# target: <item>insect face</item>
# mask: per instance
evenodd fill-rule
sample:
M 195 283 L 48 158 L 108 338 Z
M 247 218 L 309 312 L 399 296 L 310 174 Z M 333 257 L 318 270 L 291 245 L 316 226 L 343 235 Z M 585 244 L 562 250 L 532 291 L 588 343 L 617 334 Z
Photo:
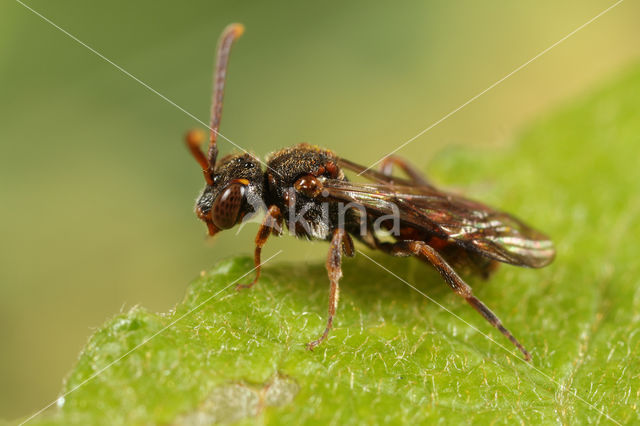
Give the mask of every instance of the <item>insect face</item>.
M 264 192 L 263 175 L 259 160 L 250 154 L 240 154 L 225 157 L 216 165 L 215 170 L 211 177 L 212 183 L 206 185 L 196 202 L 195 211 L 197 216 L 206 223 L 209 229 L 209 234 L 213 235 L 219 231 L 231 228 L 248 216 L 258 212 L 261 206 Z

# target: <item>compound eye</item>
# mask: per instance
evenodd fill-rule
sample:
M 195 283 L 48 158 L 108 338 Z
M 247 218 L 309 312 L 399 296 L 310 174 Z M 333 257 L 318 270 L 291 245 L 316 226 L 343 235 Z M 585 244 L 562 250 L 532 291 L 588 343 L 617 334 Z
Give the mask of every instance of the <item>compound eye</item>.
M 212 218 L 214 225 L 220 229 L 228 229 L 233 227 L 236 223 L 240 209 L 242 205 L 245 193 L 245 185 L 238 183 L 232 183 L 224 189 L 222 193 L 216 198 L 212 207 Z

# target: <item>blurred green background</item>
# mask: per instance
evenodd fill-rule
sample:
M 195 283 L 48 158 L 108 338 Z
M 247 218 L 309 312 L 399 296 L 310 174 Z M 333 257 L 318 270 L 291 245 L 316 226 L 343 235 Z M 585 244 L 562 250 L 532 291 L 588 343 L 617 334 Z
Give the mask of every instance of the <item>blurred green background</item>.
M 33 412 L 55 399 L 65 376 L 90 333 L 109 316 L 140 303 L 151 310 L 166 311 L 182 299 L 187 282 L 221 258 L 251 252 L 256 225 L 221 234 L 213 243 L 206 242 L 204 226 L 193 216 L 192 205 L 203 182 L 201 172 L 182 144 L 182 134 L 198 123 L 12 0 L 0 3 L 0 309 L 0 417 L 10 419 Z M 427 127 L 615 2 L 611 1 L 511 1 L 403 2 L 390 6 L 368 2 L 258 2 L 191 1 L 183 3 L 48 1 L 36 0 L 29 5 L 203 121 L 208 121 L 211 73 L 216 39 L 229 22 L 244 22 L 247 31 L 234 50 L 221 132 L 239 145 L 260 154 L 303 141 L 322 145 L 367 165 Z M 402 150 L 403 154 L 425 171 L 435 153 L 455 144 L 493 148 L 509 144 L 523 123 L 638 61 L 640 50 L 639 2 L 626 1 Z M 285 238 L 270 242 L 266 255 L 284 247 L 282 258 L 323 262 L 326 246 Z M 222 153 L 233 149 L 221 140 Z

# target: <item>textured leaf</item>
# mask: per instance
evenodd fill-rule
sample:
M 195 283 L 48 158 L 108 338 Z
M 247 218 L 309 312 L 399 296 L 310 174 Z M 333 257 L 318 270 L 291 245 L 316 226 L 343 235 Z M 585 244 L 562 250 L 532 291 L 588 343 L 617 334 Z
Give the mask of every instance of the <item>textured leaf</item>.
M 589 97 L 581 99 L 531 128 L 508 150 L 485 152 L 450 150 L 433 161 L 432 178 L 518 215 L 553 237 L 559 250 L 556 262 L 546 269 L 532 270 L 504 266 L 487 282 L 469 279 L 479 297 L 492 307 L 535 357 L 530 365 L 493 329 L 451 292 L 433 271 L 415 260 L 389 258 L 375 254 L 374 258 L 499 343 L 502 348 L 459 319 L 446 312 L 362 256 L 346 261 L 337 325 L 327 342 L 311 353 L 303 345 L 318 336 L 324 326 L 329 284 L 320 258 L 317 264 L 269 264 L 259 285 L 247 291 L 221 290 L 253 267 L 250 258 L 232 259 L 219 264 L 192 283 L 184 301 L 168 314 L 153 314 L 140 307 L 112 319 L 90 339 L 64 386 L 64 394 L 124 355 L 128 354 L 60 401 L 60 408 L 39 418 L 43 424 L 150 423 L 201 424 L 238 421 L 282 424 L 316 422 L 341 424 L 434 421 L 445 423 L 609 423 L 605 413 L 620 423 L 639 423 L 640 383 L 640 265 L 637 240 L 640 235 L 640 72 L 636 71 Z M 199 309 L 184 315 L 209 298 Z

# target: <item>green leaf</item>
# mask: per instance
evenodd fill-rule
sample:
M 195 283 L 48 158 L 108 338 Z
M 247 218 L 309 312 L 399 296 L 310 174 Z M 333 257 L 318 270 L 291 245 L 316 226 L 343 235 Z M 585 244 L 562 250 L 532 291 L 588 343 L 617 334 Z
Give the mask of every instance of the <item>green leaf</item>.
M 337 322 L 329 340 L 311 353 L 304 344 L 320 335 L 325 323 L 329 283 L 321 259 L 315 264 L 268 264 L 257 287 L 239 292 L 228 286 L 253 267 L 250 258 L 229 259 L 194 281 L 183 302 L 167 314 L 153 314 L 139 307 L 111 319 L 90 338 L 61 393 L 68 393 L 55 412 L 38 418 L 46 424 L 206 424 L 211 422 L 326 423 L 342 424 L 440 422 L 453 423 L 608 423 L 607 415 L 621 423 L 639 422 L 640 384 L 640 262 L 637 249 L 640 233 L 640 73 L 638 69 L 591 96 L 579 100 L 533 126 L 511 148 L 487 151 L 449 150 L 434 160 L 430 175 L 438 182 L 511 211 L 553 236 L 559 253 L 553 265 L 540 271 L 504 266 L 487 282 L 469 278 L 478 297 L 487 303 L 534 355 L 532 363 L 525 363 L 507 341 L 452 292 L 430 268 L 416 260 L 370 255 L 452 312 L 443 310 L 361 255 L 345 260 Z

